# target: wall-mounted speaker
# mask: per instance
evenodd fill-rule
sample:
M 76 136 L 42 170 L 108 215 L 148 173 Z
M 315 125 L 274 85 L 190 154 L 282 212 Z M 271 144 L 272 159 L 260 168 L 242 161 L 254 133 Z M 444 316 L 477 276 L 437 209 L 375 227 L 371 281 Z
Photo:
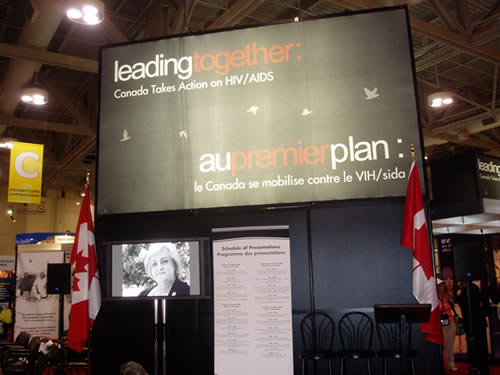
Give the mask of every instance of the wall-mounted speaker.
M 461 243 L 453 242 L 453 251 L 455 271 L 455 280 L 480 280 L 485 277 L 484 268 L 484 257 L 482 245 L 480 242 L 472 243 Z
M 49 263 L 47 266 L 47 294 L 70 294 L 70 285 L 71 265 L 68 263 L 53 264 Z

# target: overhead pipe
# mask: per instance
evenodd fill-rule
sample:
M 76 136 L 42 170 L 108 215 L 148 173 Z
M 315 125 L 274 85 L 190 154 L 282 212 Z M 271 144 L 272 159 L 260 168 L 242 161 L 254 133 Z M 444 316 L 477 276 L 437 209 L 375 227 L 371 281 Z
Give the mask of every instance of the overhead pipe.
M 64 16 L 66 0 L 38 0 L 33 3 L 33 15 L 30 20 L 27 20 L 22 30 L 17 43 L 18 45 L 39 48 L 45 50 L 48 46 L 61 22 Z M 33 76 L 40 68 L 41 64 L 31 60 L 11 59 L 5 73 L 2 87 L 3 96 L 0 101 L 0 111 L 9 115 L 13 114 L 17 106 L 22 88 L 31 80 Z M 8 124 L 0 124 L 0 136 L 6 131 Z

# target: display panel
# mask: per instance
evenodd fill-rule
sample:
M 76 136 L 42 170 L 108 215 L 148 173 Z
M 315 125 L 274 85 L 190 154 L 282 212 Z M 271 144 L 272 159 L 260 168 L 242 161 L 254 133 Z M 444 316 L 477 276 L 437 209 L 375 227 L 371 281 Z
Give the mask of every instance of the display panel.
M 209 289 L 207 275 L 209 269 L 208 250 L 207 241 L 201 239 L 168 240 L 115 243 L 110 244 L 111 264 L 111 297 L 138 298 L 157 297 L 200 297 L 207 296 Z
M 422 165 L 417 108 L 406 12 L 402 7 L 387 10 L 220 32 L 169 38 L 104 48 L 101 54 L 101 69 L 97 213 L 107 214 L 291 203 L 396 196 L 405 195 L 407 174 L 411 163 L 411 145 L 415 146 L 417 161 Z

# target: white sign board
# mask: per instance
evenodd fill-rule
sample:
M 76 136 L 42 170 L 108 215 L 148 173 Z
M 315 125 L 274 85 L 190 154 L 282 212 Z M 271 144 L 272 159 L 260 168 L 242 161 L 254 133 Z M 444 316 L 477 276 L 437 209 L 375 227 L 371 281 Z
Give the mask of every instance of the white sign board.
M 62 251 L 53 251 L 51 252 L 39 252 L 19 253 L 17 261 L 16 300 L 14 335 L 15 338 L 20 332 L 25 331 L 29 333 L 33 336 L 46 337 L 58 337 L 59 307 L 59 295 L 47 294 L 47 264 L 52 263 L 62 263 L 64 254 Z
M 247 375 L 260 374 L 289 375 L 293 373 L 293 353 L 291 299 L 290 254 L 289 238 L 267 237 L 244 237 L 214 241 L 213 245 L 214 271 L 214 353 L 215 357 L 214 370 L 215 375 Z

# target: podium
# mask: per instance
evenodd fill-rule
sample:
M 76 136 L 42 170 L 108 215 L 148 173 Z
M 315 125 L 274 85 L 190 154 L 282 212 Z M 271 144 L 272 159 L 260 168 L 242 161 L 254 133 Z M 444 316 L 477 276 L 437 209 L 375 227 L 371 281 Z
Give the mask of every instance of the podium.
M 374 304 L 375 319 L 377 323 L 399 323 L 400 327 L 400 343 L 401 347 L 400 366 L 400 374 L 408 374 L 408 349 L 409 345 L 408 330 L 408 324 L 426 322 L 430 319 L 431 305 L 429 304 Z

